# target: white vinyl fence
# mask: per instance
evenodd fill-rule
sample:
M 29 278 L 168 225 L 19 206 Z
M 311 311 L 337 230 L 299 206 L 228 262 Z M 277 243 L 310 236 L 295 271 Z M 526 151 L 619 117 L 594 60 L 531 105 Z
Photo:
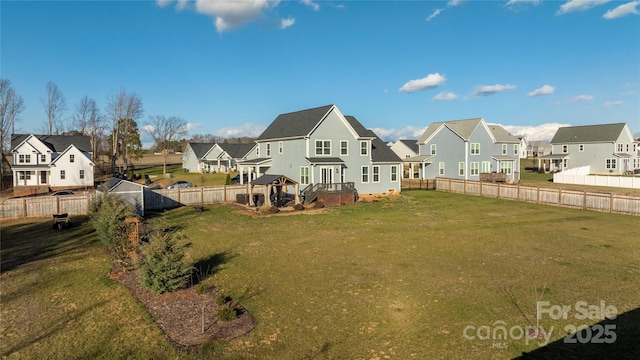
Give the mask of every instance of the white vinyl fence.
M 553 174 L 553 183 L 561 183 L 583 185 L 615 187 L 629 188 L 640 189 L 640 177 L 636 176 L 619 176 L 597 175 L 588 175 L 566 174 L 560 173 Z
M 625 196 L 614 194 L 534 187 L 515 185 L 505 185 L 497 183 L 489 183 L 474 181 L 443 178 L 436 178 L 436 190 L 504 199 L 524 201 L 541 204 L 552 205 L 589 210 L 634 215 L 640 215 L 640 197 Z

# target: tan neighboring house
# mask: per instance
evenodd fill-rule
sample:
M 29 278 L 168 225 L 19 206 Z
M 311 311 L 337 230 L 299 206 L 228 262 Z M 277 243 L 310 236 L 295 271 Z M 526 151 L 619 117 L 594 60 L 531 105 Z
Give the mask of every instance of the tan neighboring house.
M 92 158 L 90 139 L 88 136 L 48 135 L 20 134 L 13 134 L 11 140 L 13 184 L 15 195 L 32 194 L 65 189 L 94 187 L 94 165 Z

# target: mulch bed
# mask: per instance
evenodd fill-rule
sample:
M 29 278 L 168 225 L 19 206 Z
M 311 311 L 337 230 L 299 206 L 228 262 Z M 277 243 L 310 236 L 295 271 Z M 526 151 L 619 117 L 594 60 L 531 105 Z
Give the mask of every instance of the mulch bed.
M 215 301 L 219 294 L 214 290 L 209 291 L 198 295 L 193 286 L 187 289 L 161 295 L 154 292 L 141 285 L 134 271 L 127 271 L 113 277 L 128 288 L 133 295 L 141 302 L 173 345 L 180 349 L 187 350 L 192 349 L 200 345 L 214 340 L 235 338 L 251 331 L 256 326 L 256 321 L 248 311 L 233 301 L 225 305 L 234 307 L 238 315 L 237 319 L 229 321 L 220 321 L 217 315 L 219 307 Z M 203 308 L 204 310 L 204 333 L 202 329 Z

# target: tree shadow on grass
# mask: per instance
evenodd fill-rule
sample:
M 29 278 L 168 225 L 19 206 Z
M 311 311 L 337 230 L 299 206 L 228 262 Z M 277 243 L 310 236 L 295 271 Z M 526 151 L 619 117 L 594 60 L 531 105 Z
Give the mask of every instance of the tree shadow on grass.
M 225 251 L 223 252 L 217 253 L 206 258 L 198 260 L 194 265 L 194 270 L 191 281 L 192 285 L 196 285 L 202 282 L 207 278 L 214 274 L 219 270 L 220 266 L 226 263 L 237 256 L 229 251 Z
M 83 224 L 89 220 L 85 215 L 71 218 L 73 226 L 59 230 L 52 230 L 52 222 L 41 219 L 34 220 L 34 222 L 13 224 L 8 226 L 3 224 L 0 231 L 0 273 L 12 270 L 21 265 L 61 255 L 96 243 L 97 239 L 94 234 L 94 230 L 91 226 Z
M 636 309 L 620 314 L 614 320 L 606 319 L 577 333 L 563 338 L 547 345 L 527 353 L 523 353 L 517 360 L 560 359 L 640 359 L 640 307 Z M 565 341 L 573 342 L 567 344 Z
M 106 301 L 100 301 L 80 311 L 78 311 L 73 315 L 69 317 L 62 317 L 53 324 L 44 328 L 40 331 L 34 331 L 30 333 L 28 338 L 19 343 L 7 350 L 7 352 L 2 354 L 2 358 L 7 357 L 14 353 L 19 351 L 31 345 L 38 343 L 47 338 L 68 327 L 69 323 L 80 318 L 94 309 L 98 308 L 106 304 Z

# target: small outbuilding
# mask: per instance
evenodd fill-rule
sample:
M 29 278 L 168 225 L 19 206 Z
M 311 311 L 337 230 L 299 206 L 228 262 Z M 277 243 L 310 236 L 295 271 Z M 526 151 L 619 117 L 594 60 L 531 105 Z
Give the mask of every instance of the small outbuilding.
M 97 193 L 99 194 L 105 191 L 118 195 L 127 203 L 133 205 L 136 213 L 141 216 L 144 216 L 144 193 L 146 186 L 126 180 L 113 177 L 106 181 L 103 185 L 98 188 Z

